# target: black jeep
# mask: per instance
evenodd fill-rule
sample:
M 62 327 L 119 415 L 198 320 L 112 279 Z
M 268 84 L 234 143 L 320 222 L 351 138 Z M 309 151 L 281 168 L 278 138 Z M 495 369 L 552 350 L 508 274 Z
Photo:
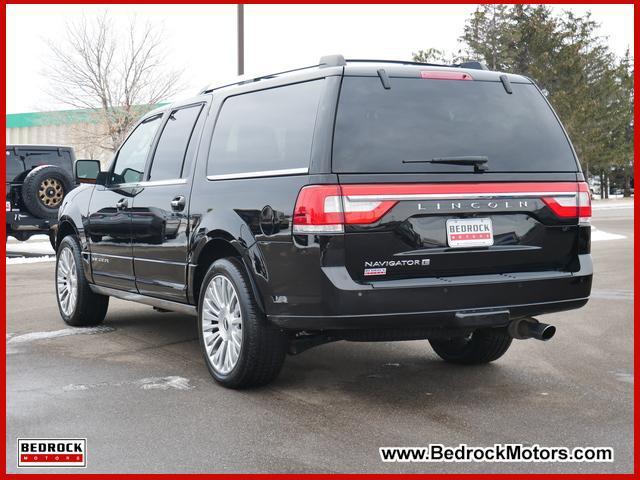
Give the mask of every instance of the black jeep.
M 19 240 L 23 241 L 36 234 L 49 234 L 51 225 L 57 222 L 58 211 L 66 194 L 76 186 L 73 173 L 75 158 L 74 150 L 70 147 L 45 145 L 6 145 L 6 236 L 12 236 Z

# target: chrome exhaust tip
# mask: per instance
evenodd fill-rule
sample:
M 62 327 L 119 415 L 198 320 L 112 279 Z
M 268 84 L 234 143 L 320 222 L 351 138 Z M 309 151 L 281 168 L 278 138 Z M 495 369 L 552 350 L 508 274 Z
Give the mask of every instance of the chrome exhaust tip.
M 527 339 L 532 338 L 543 341 L 548 341 L 556 334 L 556 327 L 548 324 L 542 323 L 533 318 L 521 318 L 523 319 L 518 319 L 511 322 L 508 327 L 508 331 L 512 338 L 517 339 Z

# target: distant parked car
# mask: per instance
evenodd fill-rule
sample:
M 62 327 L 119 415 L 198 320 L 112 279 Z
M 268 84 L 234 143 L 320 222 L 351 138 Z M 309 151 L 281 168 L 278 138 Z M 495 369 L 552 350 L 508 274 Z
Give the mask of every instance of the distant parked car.
M 75 156 L 73 148 L 66 146 L 40 145 L 7 145 L 6 150 L 6 237 L 12 236 L 19 240 L 24 241 L 36 234 L 49 234 L 52 224 L 57 222 L 58 209 L 67 193 L 76 186 L 73 170 Z

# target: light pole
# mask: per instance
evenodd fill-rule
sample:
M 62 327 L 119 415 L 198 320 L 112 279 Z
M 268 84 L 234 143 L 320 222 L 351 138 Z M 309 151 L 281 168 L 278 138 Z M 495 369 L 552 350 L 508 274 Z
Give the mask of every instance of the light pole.
M 237 66 L 238 70 L 238 75 L 244 75 L 244 4 L 237 4 L 237 42 L 238 56 L 237 58 L 238 62 Z

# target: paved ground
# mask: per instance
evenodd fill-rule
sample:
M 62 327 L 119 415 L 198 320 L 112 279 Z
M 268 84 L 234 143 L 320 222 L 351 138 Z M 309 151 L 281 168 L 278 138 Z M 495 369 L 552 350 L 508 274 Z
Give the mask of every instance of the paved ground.
M 200 356 L 193 319 L 176 314 L 154 312 L 151 308 L 113 299 L 105 325 L 114 329 L 79 335 L 75 331 L 38 334 L 66 329 L 58 315 L 53 292 L 53 262 L 7 265 L 7 459 L 9 471 L 16 471 L 16 437 L 88 437 L 88 472 L 348 472 L 369 471 L 392 472 L 632 472 L 633 443 L 633 231 L 633 211 L 630 203 L 618 202 L 596 210 L 593 223 L 602 234 L 592 245 L 596 271 L 593 298 L 584 309 L 543 318 L 559 328 L 551 342 L 517 341 L 501 360 L 492 365 L 467 368 L 448 365 L 438 360 L 426 341 L 371 344 L 332 343 L 289 358 L 277 382 L 262 390 L 239 392 L 225 390 L 212 383 Z M 422 446 L 430 443 L 488 446 L 494 443 L 518 443 L 554 446 L 614 446 L 614 464 L 382 464 L 378 456 L 379 446 Z

